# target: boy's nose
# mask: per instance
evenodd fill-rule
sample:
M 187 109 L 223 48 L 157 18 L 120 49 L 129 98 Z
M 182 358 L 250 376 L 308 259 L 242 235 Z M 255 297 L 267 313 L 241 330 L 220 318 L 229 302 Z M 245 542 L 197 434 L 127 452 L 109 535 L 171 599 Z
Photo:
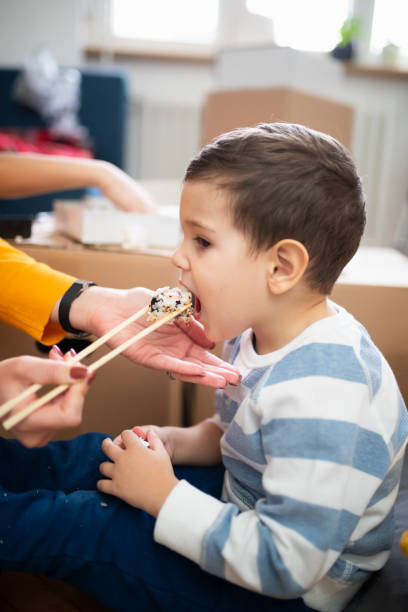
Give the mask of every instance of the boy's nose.
M 188 268 L 189 266 L 187 257 L 183 254 L 183 243 L 181 243 L 177 249 L 174 252 L 171 259 L 172 263 L 177 267 L 184 270 Z

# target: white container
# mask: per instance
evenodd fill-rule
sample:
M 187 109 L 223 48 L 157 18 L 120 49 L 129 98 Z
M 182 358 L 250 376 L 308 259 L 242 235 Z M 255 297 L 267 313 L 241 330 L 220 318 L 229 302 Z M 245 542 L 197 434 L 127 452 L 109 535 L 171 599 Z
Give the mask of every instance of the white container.
M 134 248 L 160 248 L 173 249 L 178 245 L 181 239 L 181 232 L 178 214 L 178 206 L 174 205 L 159 206 L 159 214 L 130 213 L 118 210 L 108 201 L 103 198 L 89 198 L 82 201 L 74 200 L 57 200 L 53 202 L 56 230 L 84 244 L 128 244 L 129 234 L 142 236 L 141 244 L 134 243 Z M 137 227 L 142 228 L 137 231 Z

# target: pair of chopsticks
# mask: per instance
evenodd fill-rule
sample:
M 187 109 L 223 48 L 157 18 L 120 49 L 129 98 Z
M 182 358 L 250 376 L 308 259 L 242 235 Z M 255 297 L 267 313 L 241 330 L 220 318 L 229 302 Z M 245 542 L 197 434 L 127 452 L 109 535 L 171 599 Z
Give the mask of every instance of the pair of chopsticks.
M 192 304 L 187 304 L 176 310 L 167 314 L 153 323 L 106 354 L 88 366 L 88 372 L 92 373 L 121 353 L 136 342 L 149 334 L 162 325 L 178 315 L 189 307 Z M 133 322 L 148 312 L 150 306 L 148 305 L 132 315 L 70 359 L 70 363 L 74 364 L 78 362 L 95 351 L 112 337 Z M 67 384 L 62 384 L 51 390 L 3 422 L 4 429 L 8 430 L 12 428 L 38 408 L 53 399 L 66 390 L 70 386 Z M 19 403 L 40 389 L 42 385 L 38 384 L 33 384 L 28 388 L 17 396 L 5 402 L 0 408 L 0 419 Z

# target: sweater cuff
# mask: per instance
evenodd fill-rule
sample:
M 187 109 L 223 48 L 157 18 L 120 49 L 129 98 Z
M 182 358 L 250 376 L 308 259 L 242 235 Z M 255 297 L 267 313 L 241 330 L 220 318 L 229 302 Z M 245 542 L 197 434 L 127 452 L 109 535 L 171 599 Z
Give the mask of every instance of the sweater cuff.
M 214 524 L 219 513 L 224 507 L 224 503 L 192 486 L 186 480 L 181 480 L 173 489 L 163 504 L 156 521 L 154 532 L 155 541 L 166 546 L 199 564 L 201 555 L 202 540 L 208 528 Z

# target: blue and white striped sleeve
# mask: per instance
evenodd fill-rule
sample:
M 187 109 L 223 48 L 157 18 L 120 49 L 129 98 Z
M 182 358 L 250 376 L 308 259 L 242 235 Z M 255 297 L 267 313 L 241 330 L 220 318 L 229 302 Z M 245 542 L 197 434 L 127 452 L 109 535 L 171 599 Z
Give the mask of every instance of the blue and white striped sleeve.
M 398 477 L 389 489 L 383 486 L 385 477 L 402 452 L 407 433 L 406 417 L 396 384 L 372 386 L 364 366 L 351 349 L 333 349 L 309 346 L 288 355 L 289 362 L 274 368 L 263 386 L 258 398 L 252 398 L 247 413 L 259 414 L 259 428 L 254 430 L 252 420 L 236 418 L 233 431 L 227 431 L 226 440 L 243 458 L 243 477 L 247 465 L 262 472 L 263 494 L 252 509 L 241 511 L 236 505 L 211 498 L 185 482 L 178 483 L 166 501 L 156 523 L 155 539 L 196 562 L 206 570 L 242 586 L 276 597 L 286 598 L 297 597 L 309 590 L 326 575 L 344 550 L 355 542 L 360 553 L 367 533 L 387 518 L 393 505 L 398 488 Z M 380 528 L 374 546 L 366 554 L 372 569 L 383 564 L 389 547 L 388 530 L 382 543 Z M 252 443 L 263 448 L 264 465 L 247 455 Z M 379 407 L 384 404 L 384 394 L 387 394 L 387 418 L 381 418 Z M 361 518 L 371 504 L 365 523 Z M 379 377 L 386 364 L 381 361 Z

